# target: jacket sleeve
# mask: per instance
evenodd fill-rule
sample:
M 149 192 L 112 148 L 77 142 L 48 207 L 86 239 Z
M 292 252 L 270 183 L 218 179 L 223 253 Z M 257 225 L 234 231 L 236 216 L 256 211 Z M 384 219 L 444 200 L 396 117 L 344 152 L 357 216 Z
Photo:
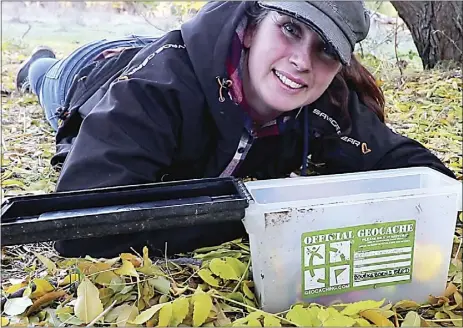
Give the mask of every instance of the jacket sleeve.
M 358 101 L 355 95 L 350 98 L 349 110 L 351 117 L 351 128 L 349 133 L 341 138 L 334 138 L 324 142 L 318 161 L 324 162 L 325 171 L 329 173 L 335 173 L 390 169 L 421 166 L 432 168 L 455 179 L 454 173 L 445 166 L 441 160 L 419 142 L 394 132 L 385 124 L 370 110 Z

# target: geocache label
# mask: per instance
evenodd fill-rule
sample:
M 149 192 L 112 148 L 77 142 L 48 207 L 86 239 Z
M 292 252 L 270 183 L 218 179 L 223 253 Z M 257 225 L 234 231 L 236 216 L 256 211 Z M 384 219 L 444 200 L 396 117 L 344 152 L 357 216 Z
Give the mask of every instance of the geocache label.
M 411 282 L 412 272 L 416 222 L 414 220 L 363 225 L 338 229 L 333 229 L 311 232 L 302 234 L 302 289 L 305 297 L 313 297 L 337 294 L 357 290 L 381 287 Z

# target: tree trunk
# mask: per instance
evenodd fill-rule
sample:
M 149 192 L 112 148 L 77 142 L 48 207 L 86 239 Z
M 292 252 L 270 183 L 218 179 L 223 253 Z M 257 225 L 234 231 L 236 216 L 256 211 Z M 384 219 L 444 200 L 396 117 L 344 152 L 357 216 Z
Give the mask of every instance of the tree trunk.
M 424 69 L 429 69 L 433 68 L 438 64 L 455 61 L 459 66 L 463 61 L 463 33 L 462 2 L 458 1 L 391 1 L 399 16 L 405 23 L 410 31 L 423 64 Z

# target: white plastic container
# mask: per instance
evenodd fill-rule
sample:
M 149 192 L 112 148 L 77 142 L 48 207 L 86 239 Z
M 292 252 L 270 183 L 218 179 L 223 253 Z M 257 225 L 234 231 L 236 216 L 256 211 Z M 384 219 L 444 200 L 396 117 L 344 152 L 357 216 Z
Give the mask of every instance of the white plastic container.
M 246 187 L 255 201 L 250 204 L 243 221 L 250 238 L 253 272 L 256 292 L 263 310 L 273 312 L 284 311 L 296 302 L 315 303 L 328 305 L 334 302 L 352 302 L 371 299 L 395 302 L 404 299 L 426 302 L 430 294 L 438 296 L 445 290 L 457 214 L 462 207 L 462 184 L 430 168 L 407 168 L 401 169 L 247 182 Z

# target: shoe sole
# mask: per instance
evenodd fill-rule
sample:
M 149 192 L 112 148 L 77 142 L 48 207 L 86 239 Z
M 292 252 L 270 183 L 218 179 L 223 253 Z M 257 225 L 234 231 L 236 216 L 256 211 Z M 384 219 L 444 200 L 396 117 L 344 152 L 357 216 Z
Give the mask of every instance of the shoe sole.
M 16 76 L 16 87 L 19 92 L 21 90 L 20 81 L 23 82 L 27 76 L 21 76 L 28 72 L 30 66 L 36 59 L 43 58 L 57 58 L 52 50 L 46 48 L 42 48 L 34 52 L 33 53 L 29 58 L 22 63 L 18 72 Z M 44 56 L 45 52 L 47 54 Z

